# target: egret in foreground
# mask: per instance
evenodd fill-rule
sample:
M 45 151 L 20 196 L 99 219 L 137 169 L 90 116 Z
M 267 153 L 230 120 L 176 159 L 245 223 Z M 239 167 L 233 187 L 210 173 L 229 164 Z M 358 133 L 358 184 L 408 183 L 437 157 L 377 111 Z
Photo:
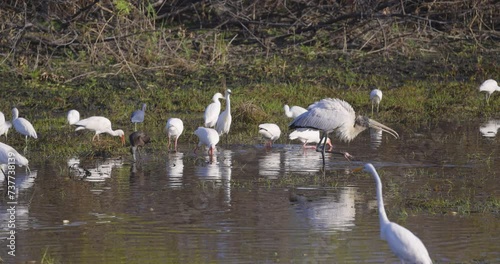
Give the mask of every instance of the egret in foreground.
M 136 131 L 129 135 L 129 137 L 131 148 L 131 152 L 133 156 L 134 162 L 136 161 L 136 153 L 138 149 L 143 147 L 150 142 L 150 137 L 144 132 L 140 131 Z
M 432 264 L 432 261 L 425 246 L 421 240 L 409 230 L 404 227 L 389 221 L 385 211 L 382 193 L 382 185 L 381 180 L 376 170 L 372 164 L 368 163 L 362 168 L 355 169 L 355 171 L 363 170 L 369 173 L 374 177 L 376 184 L 376 191 L 380 225 L 380 233 L 381 239 L 386 240 L 393 253 L 400 259 L 402 263 Z
M 198 127 L 194 133 L 198 138 L 199 142 L 195 148 L 194 151 L 195 155 L 198 148 L 203 145 L 208 147 L 208 154 L 213 157 L 214 152 L 216 149 L 216 145 L 219 141 L 219 135 L 216 130 L 212 129 L 213 128 Z
M 496 91 L 500 91 L 500 87 L 498 85 L 497 81 L 496 81 L 492 79 L 489 79 L 485 81 L 480 85 L 479 90 L 481 92 L 486 92 L 486 101 L 488 105 L 489 103 L 489 98 L 490 98 L 492 93 Z
M 392 129 L 372 119 L 359 115 L 356 117 L 355 112 L 350 104 L 340 99 L 325 98 L 309 106 L 308 111 L 297 117 L 289 126 L 291 129 L 306 128 L 321 130 L 323 133 L 319 143 L 317 144 L 316 151 L 322 151 L 323 167 L 325 166 L 325 143 L 330 133 L 335 132 L 338 137 L 345 142 L 349 142 L 355 138 L 359 133 L 370 127 L 382 130 L 392 135 L 396 138 L 399 138 L 398 133 Z M 327 151 L 331 153 L 343 154 L 346 159 L 350 160 L 352 157 L 348 152 L 339 152 Z
M 273 142 L 280 138 L 281 132 L 279 126 L 273 123 L 265 123 L 259 125 L 259 134 L 261 134 L 267 141 L 266 140 L 265 147 L 267 147 L 272 148 Z
M 378 106 L 377 107 L 377 114 L 379 111 L 379 105 L 382 99 L 382 91 L 378 89 L 373 89 L 370 94 L 370 98 L 372 105 L 372 117 L 373 115 L 374 109 L 374 105 Z
M 29 170 L 29 165 L 28 167 L 29 162 L 24 156 L 20 154 L 12 147 L 8 145 L 1 142 L 0 143 L 0 164 L 15 164 L 19 166 L 23 166 L 27 168 L 28 172 Z M 3 171 L 4 175 L 6 176 L 6 180 L 9 175 L 8 174 L 7 176 L 5 171 Z
M 204 113 L 204 126 L 210 128 L 216 127 L 215 126 L 220 113 L 221 108 L 221 104 L 219 100 L 220 99 L 224 99 L 223 95 L 220 93 L 216 93 L 212 98 L 212 103 L 207 106 Z
M 24 151 L 26 151 L 28 142 L 28 137 L 32 137 L 36 139 L 37 139 L 37 134 L 32 124 L 27 120 L 25 118 L 19 117 L 19 112 L 17 108 L 13 108 L 12 111 L 12 123 L 16 131 L 25 136 L 26 145 L 24 149 Z
M 131 118 L 131 122 L 134 123 L 134 131 L 137 131 L 136 125 L 138 124 L 136 123 L 141 123 L 144 121 L 146 108 L 146 104 L 144 102 L 142 105 L 142 109 L 136 110 L 132 113 Z
M 297 139 L 303 143 L 303 147 L 304 149 L 309 148 L 317 148 L 314 146 L 309 146 L 306 144 L 311 143 L 319 143 L 320 141 L 320 131 L 311 129 L 304 128 L 300 128 L 296 130 L 289 134 L 289 139 L 291 140 L 295 140 Z M 329 147 L 330 152 L 333 147 L 330 138 L 327 138 L 326 143 Z
M 90 130 L 95 131 L 95 135 L 93 136 L 92 141 L 95 141 L 96 136 L 99 141 L 99 134 L 103 133 L 107 133 L 111 135 L 120 137 L 123 146 L 125 144 L 124 131 L 120 129 L 116 130 L 112 129 L 111 121 L 108 118 L 100 116 L 93 116 L 88 118 L 80 120 L 73 125 L 77 126 L 76 131 L 86 129 Z
M 70 126 L 74 124 L 80 120 L 80 113 L 76 110 L 73 109 L 73 110 L 68 111 L 67 116 L 67 120 Z
M 178 150 L 177 144 L 178 140 L 184 129 L 183 121 L 181 119 L 177 118 L 169 118 L 167 121 L 165 129 L 167 133 L 168 141 L 167 149 L 170 150 L 171 140 L 173 137 L 174 141 L 174 151 L 177 152 Z
M 227 89 L 225 93 L 226 107 L 226 109 L 219 115 L 215 128 L 219 135 L 220 136 L 224 134 L 228 134 L 229 132 L 232 120 L 231 113 L 230 99 L 231 91 L 230 89 Z M 226 139 L 227 141 L 227 137 L 226 135 Z
M 307 111 L 308 110 L 304 108 L 299 106 L 293 106 L 290 108 L 286 103 L 284 106 L 285 115 L 290 118 L 295 118 Z
M 4 134 L 7 139 L 8 132 L 11 127 L 12 127 L 12 123 L 10 121 L 6 121 L 3 112 L 0 112 L 0 136 Z

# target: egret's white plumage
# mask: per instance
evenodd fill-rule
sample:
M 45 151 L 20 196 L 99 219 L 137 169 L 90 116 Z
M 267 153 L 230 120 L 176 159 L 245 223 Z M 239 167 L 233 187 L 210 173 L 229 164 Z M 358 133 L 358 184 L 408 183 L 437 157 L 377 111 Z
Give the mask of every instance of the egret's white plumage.
M 93 116 L 88 118 L 80 120 L 73 125 L 77 126 L 76 131 L 86 129 L 90 130 L 95 131 L 95 135 L 93 136 L 92 141 L 94 141 L 96 137 L 99 141 L 99 134 L 103 133 L 107 133 L 113 136 L 117 136 L 121 138 L 122 144 L 123 146 L 125 142 L 124 131 L 120 129 L 113 131 L 111 122 L 108 118 L 100 116 Z
M 183 121 L 181 119 L 177 118 L 169 118 L 167 121 L 165 129 L 167 133 L 168 141 L 167 149 L 171 150 L 170 149 L 171 141 L 172 137 L 174 140 L 174 151 L 178 151 L 177 143 L 179 137 L 182 133 L 184 129 Z
M 351 105 L 341 99 L 331 98 L 325 98 L 309 106 L 308 111 L 297 117 L 289 126 L 291 129 L 302 128 L 307 128 L 321 130 L 323 134 L 320 141 L 317 145 L 316 151 L 320 151 L 320 147 L 323 143 L 322 153 L 323 151 L 323 165 L 324 163 L 324 155 L 325 149 L 323 141 L 326 141 L 326 139 L 330 133 L 335 132 L 337 137 L 346 142 L 353 140 L 359 133 L 370 127 L 381 129 L 399 139 L 399 135 L 394 130 L 374 120 L 360 115 L 356 117 L 355 112 Z M 348 153 L 344 153 L 344 155 L 348 160 L 350 156 Z
M 377 107 L 377 114 L 379 111 L 379 105 L 382 99 L 382 91 L 378 89 L 373 89 L 370 94 L 370 98 L 372 105 L 372 114 L 373 116 L 374 105 L 378 106 Z
M 70 125 L 72 125 L 79 121 L 80 119 L 80 113 L 76 110 L 73 109 L 73 110 L 68 111 L 67 116 L 67 120 Z
M 0 143 L 0 164 L 5 164 L 14 163 L 19 166 L 23 166 L 28 167 L 28 165 L 29 161 L 22 155 L 17 152 L 14 148 L 8 145 L 1 142 Z
M 25 136 L 26 145 L 25 148 L 26 151 L 28 137 L 32 137 L 36 139 L 37 139 L 37 134 L 32 124 L 27 120 L 25 118 L 19 117 L 19 112 L 17 108 L 13 108 L 12 111 L 12 123 L 16 131 Z
M 12 127 L 12 123 L 10 121 L 6 121 L 3 112 L 0 112 L 0 136 L 4 134 L 7 139 L 8 132 L 11 127 Z
M 136 161 L 136 153 L 138 148 L 141 148 L 150 142 L 150 138 L 145 132 L 141 131 L 136 131 L 129 135 L 129 139 L 131 147 L 131 152 L 133 156 L 134 162 Z
M 202 127 L 198 127 L 194 133 L 198 138 L 199 142 L 195 148 L 193 153 L 196 153 L 197 149 L 201 146 L 203 145 L 208 147 L 208 153 L 209 155 L 213 155 L 216 148 L 216 145 L 219 141 L 219 137 L 220 138 L 218 133 L 215 129 Z
M 396 256 L 400 259 L 402 263 L 408 263 L 429 264 L 433 263 L 426 248 L 420 239 L 410 231 L 404 227 L 392 222 L 390 222 L 386 214 L 383 201 L 382 190 L 382 184 L 379 176 L 372 164 L 368 163 L 364 167 L 364 171 L 370 173 L 374 178 L 376 183 L 377 201 L 379 213 L 380 229 L 380 235 L 383 240 L 386 240 L 390 248 Z
M 308 148 L 307 144 L 310 143 L 319 143 L 321 138 L 320 137 L 320 132 L 321 131 L 312 129 L 304 128 L 299 128 L 289 134 L 289 139 L 292 140 L 298 140 L 302 142 L 303 144 L 303 148 Z M 329 147 L 330 150 L 333 147 L 330 138 L 327 138 L 326 143 Z
M 144 102 L 142 105 L 142 109 L 136 110 L 132 113 L 131 118 L 131 122 L 134 123 L 134 131 L 137 131 L 136 127 L 137 123 L 141 123 L 144 121 L 146 108 L 147 105 Z
M 265 146 L 270 147 L 272 147 L 273 142 L 280 138 L 281 132 L 279 126 L 273 123 L 265 123 L 259 125 L 259 134 L 260 134 L 267 140 L 265 144 Z
M 285 115 L 290 118 L 295 118 L 307 111 L 308 110 L 304 108 L 299 106 L 295 106 L 289 107 L 286 103 L 284 106 Z
M 231 111 L 230 100 L 231 91 L 232 90 L 228 89 L 225 91 L 226 109 L 219 115 L 215 128 L 215 130 L 218 132 L 219 136 L 224 134 L 228 134 L 228 133 L 230 129 L 232 119 L 231 115 Z
M 212 98 L 212 103 L 207 106 L 204 113 L 204 126 L 207 127 L 211 128 L 215 127 L 218 118 L 220 113 L 221 108 L 221 104 L 219 100 L 220 99 L 224 99 L 223 95 L 220 93 L 216 93 Z
M 481 92 L 486 92 L 486 100 L 487 104 L 489 103 L 489 99 L 492 93 L 496 91 L 500 91 L 500 87 L 498 85 L 497 81 L 496 81 L 492 79 L 489 79 L 485 81 L 480 85 L 479 90 Z

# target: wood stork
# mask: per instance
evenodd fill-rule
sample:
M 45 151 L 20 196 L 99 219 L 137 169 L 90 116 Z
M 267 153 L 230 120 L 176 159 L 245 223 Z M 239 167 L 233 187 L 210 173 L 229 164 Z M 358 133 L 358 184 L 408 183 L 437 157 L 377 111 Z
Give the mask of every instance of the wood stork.
M 304 128 L 299 128 L 289 134 L 289 139 L 292 140 L 296 140 L 296 139 L 302 142 L 303 143 L 303 147 L 304 149 L 309 148 L 317 148 L 314 146 L 309 146 L 306 144 L 311 143 L 319 143 L 320 141 L 320 132 L 321 131 L 312 129 Z M 329 149 L 330 151 L 333 147 L 330 138 L 327 138 L 326 143 L 329 147 L 328 151 Z
M 73 109 L 73 110 L 68 111 L 67 116 L 67 120 L 70 126 L 74 124 L 80 120 L 80 113 L 76 110 Z
M 273 142 L 280 138 L 281 132 L 279 126 L 273 123 L 265 123 L 259 125 L 259 134 L 260 134 L 267 140 L 265 144 L 265 147 L 273 148 L 272 147 Z
M 97 140 L 99 140 L 99 134 L 103 133 L 107 133 L 111 135 L 120 137 L 123 146 L 125 144 L 124 131 L 120 129 L 116 130 L 112 130 L 111 122 L 108 118 L 100 116 L 93 116 L 88 118 L 80 120 L 73 125 L 77 126 L 76 131 L 86 129 L 90 130 L 95 131 L 95 134 L 92 139 L 93 142 L 97 136 Z
M 497 81 L 496 81 L 492 79 L 489 79 L 485 81 L 480 85 L 479 90 L 481 92 L 486 92 L 486 101 L 488 105 L 489 103 L 489 98 L 490 98 L 492 93 L 496 91 L 500 91 L 500 87 L 498 85 Z
M 36 139 L 37 139 L 37 134 L 32 124 L 27 120 L 25 118 L 19 117 L 19 112 L 17 108 L 13 108 L 12 111 L 12 123 L 16 131 L 25 136 L 26 145 L 25 146 L 24 151 L 26 151 L 28 143 L 28 137 L 32 137 Z
M 129 135 L 129 139 L 131 147 L 131 154 L 133 155 L 134 163 L 136 160 L 136 152 L 138 149 L 143 147 L 150 142 L 150 137 L 144 132 L 140 131 L 136 131 Z
M 422 241 L 408 229 L 393 222 L 390 222 L 385 211 L 382 193 L 382 185 L 381 180 L 376 170 L 372 164 L 368 163 L 364 167 L 355 169 L 355 171 L 363 170 L 369 173 L 374 177 L 376 184 L 376 191 L 380 225 L 380 233 L 381 239 L 386 240 L 393 253 L 400 259 L 402 263 L 432 264 L 432 261 L 426 248 Z
M 309 106 L 308 111 L 297 117 L 289 126 L 292 129 L 303 128 L 307 128 L 319 130 L 323 132 L 320 142 L 317 144 L 316 151 L 322 151 L 323 167 L 325 164 L 325 160 L 324 156 L 325 150 L 325 143 L 330 133 L 335 132 L 337 136 L 342 140 L 348 142 L 352 140 L 361 132 L 370 127 L 382 130 L 392 135 L 396 138 L 400 136 L 392 129 L 372 119 L 359 115 L 356 117 L 355 112 L 350 104 L 340 99 L 334 98 L 325 98 Z M 349 160 L 352 156 L 349 153 L 345 152 L 343 154 L 345 158 Z M 330 151 L 328 152 L 335 153 Z
M 220 136 L 224 134 L 228 134 L 229 132 L 232 120 L 231 113 L 230 99 L 231 91 L 232 90 L 228 89 L 225 92 L 226 108 L 219 116 L 217 121 L 216 124 L 215 129 L 218 133 L 219 135 Z M 226 139 L 227 141 L 227 136 Z
M 200 146 L 204 145 L 208 147 L 208 153 L 211 157 L 213 155 L 215 150 L 216 150 L 216 145 L 219 141 L 220 138 L 219 135 L 215 129 L 202 127 L 198 127 L 194 133 L 198 138 L 199 142 L 195 148 L 194 151 L 195 155 L 197 150 Z
M 221 108 L 221 104 L 219 100 L 220 99 L 225 99 L 221 93 L 216 93 L 212 98 L 212 103 L 207 106 L 204 113 L 204 126 L 210 128 L 216 127 L 215 126 L 220 113 Z
M 373 89 L 370 94 L 370 98 L 372 105 L 372 117 L 373 115 L 374 109 L 374 105 L 378 106 L 377 107 L 377 114 L 379 111 L 379 105 L 382 99 L 382 91 L 378 89 Z
M 182 133 L 184 129 L 183 121 L 181 119 L 177 118 L 169 118 L 166 124 L 165 129 L 167 133 L 168 141 L 167 149 L 170 150 L 171 140 L 173 137 L 174 141 L 174 151 L 176 152 L 178 151 L 177 142 L 178 144 L 178 139 Z
M 143 103 L 142 105 L 142 109 L 136 110 L 132 113 L 131 118 L 131 122 L 134 123 L 134 131 L 137 131 L 136 125 L 138 124 L 136 123 L 140 123 L 144 122 L 146 107 L 146 103 Z
M 307 111 L 308 110 L 304 108 L 299 106 L 295 106 L 289 107 L 286 103 L 284 106 L 285 115 L 290 118 L 295 118 Z

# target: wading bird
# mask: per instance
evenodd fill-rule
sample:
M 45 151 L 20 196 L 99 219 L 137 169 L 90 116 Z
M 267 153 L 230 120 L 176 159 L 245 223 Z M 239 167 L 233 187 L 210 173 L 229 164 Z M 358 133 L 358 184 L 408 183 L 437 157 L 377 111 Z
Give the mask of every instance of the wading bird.
M 500 87 L 498 85 L 497 81 L 496 81 L 492 79 L 489 79 L 485 81 L 480 85 L 479 90 L 481 92 L 486 92 L 486 101 L 488 105 L 489 103 L 489 98 L 490 98 L 492 93 L 496 91 L 500 91 Z
M 150 137 L 144 132 L 140 131 L 136 131 L 129 135 L 129 139 L 131 146 L 131 154 L 133 155 L 134 163 L 136 160 L 136 152 L 138 149 L 143 147 L 150 142 Z
M 231 111 L 230 100 L 231 91 L 232 90 L 228 89 L 225 91 L 226 109 L 219 115 L 215 128 L 215 130 L 218 132 L 219 136 L 224 135 L 222 134 L 228 134 L 230 129 L 232 119 L 231 115 Z M 227 135 L 226 136 L 226 142 L 228 140 Z
M 273 142 L 280 138 L 280 134 L 281 136 L 281 131 L 278 125 L 271 123 L 265 123 L 259 125 L 259 134 L 261 134 L 266 140 L 265 147 L 267 147 L 272 148 Z
M 3 112 L 0 112 L 0 136 L 4 134 L 7 139 L 8 132 L 11 127 L 12 127 L 12 123 L 10 121 L 6 121 Z
M 178 118 L 169 118 L 167 121 L 165 129 L 167 133 L 168 141 L 167 149 L 170 150 L 171 140 L 173 137 L 174 141 L 174 151 L 177 152 L 178 150 L 177 144 L 178 140 L 184 129 L 184 126 L 182 120 Z
M 306 144 L 311 143 L 319 143 L 320 141 L 320 131 L 306 128 L 299 128 L 289 134 L 289 139 L 291 140 L 295 140 L 297 139 L 303 143 L 303 147 L 304 149 L 309 148 L 317 148 L 314 146 L 309 146 Z M 327 138 L 326 143 L 329 147 L 328 149 L 330 152 L 333 147 L 330 138 Z
M 290 118 L 295 118 L 307 111 L 308 110 L 304 108 L 299 106 L 293 106 L 290 108 L 286 103 L 284 106 L 285 115 Z
M 76 110 L 73 109 L 73 110 L 68 111 L 67 116 L 67 120 L 70 126 L 74 124 L 80 120 L 80 113 Z
M 373 117 L 374 108 L 375 103 L 377 107 L 377 114 L 379 111 L 379 105 L 382 99 L 382 91 L 378 89 L 373 89 L 370 94 L 370 98 L 372 105 L 372 115 Z
M 93 142 L 97 136 L 97 140 L 99 140 L 99 134 L 103 133 L 107 133 L 111 135 L 120 137 L 123 146 L 125 144 L 124 131 L 120 129 L 116 130 L 112 130 L 111 122 L 108 118 L 100 116 L 93 116 L 88 118 L 80 120 L 73 125 L 77 126 L 76 131 L 86 129 L 90 130 L 95 131 L 95 134 L 92 139 Z
M 380 225 L 380 233 L 381 239 L 386 240 L 393 253 L 400 259 L 402 263 L 408 263 L 431 264 L 432 262 L 427 250 L 421 240 L 410 231 L 404 227 L 392 222 L 390 222 L 386 214 L 383 201 L 381 180 L 376 170 L 371 163 L 367 163 L 364 167 L 355 169 L 355 171 L 363 170 L 369 173 L 374 177 L 376 184 L 376 191 Z
M 24 166 L 29 170 L 28 164 L 29 162 L 24 156 L 18 153 L 15 149 L 8 145 L 1 142 L 0 143 L 0 164 L 15 164 L 19 166 Z M 4 176 L 6 172 L 4 170 Z
M 212 129 L 213 128 L 198 127 L 194 133 L 198 138 L 199 142 L 195 148 L 194 151 L 195 155 L 197 150 L 200 146 L 204 145 L 208 147 L 208 154 L 213 157 L 214 152 L 216 149 L 216 145 L 219 141 L 219 135 L 216 130 Z
M 28 136 L 37 139 L 37 134 L 32 124 L 27 120 L 25 118 L 19 117 L 19 112 L 17 108 L 13 108 L 12 111 L 12 123 L 16 131 L 25 136 L 26 145 L 25 146 L 24 151 L 26 151 L 28 143 Z
M 330 133 L 335 132 L 337 136 L 342 140 L 348 142 L 352 140 L 361 132 L 370 127 L 382 130 L 392 135 L 396 138 L 400 136 L 392 129 L 374 120 L 360 115 L 356 117 L 355 112 L 350 104 L 342 100 L 334 98 L 325 98 L 309 106 L 308 111 L 297 117 L 289 126 L 292 129 L 303 128 L 307 128 L 319 130 L 323 132 L 320 142 L 317 144 L 316 151 L 322 151 L 323 165 L 325 167 L 325 143 Z M 349 153 L 345 152 L 343 154 L 345 158 L 349 160 L 352 156 Z M 330 152 L 340 154 L 337 152 L 329 151 Z
M 136 127 L 137 123 L 141 123 L 144 121 L 146 108 L 146 104 L 144 102 L 142 105 L 142 109 L 136 110 L 132 113 L 131 118 L 131 122 L 134 123 L 134 131 L 137 131 Z
M 204 113 L 204 126 L 210 128 L 216 127 L 215 126 L 220 113 L 221 108 L 221 104 L 219 100 L 220 99 L 224 99 L 223 95 L 220 93 L 216 93 L 212 98 L 212 103 L 207 106 Z

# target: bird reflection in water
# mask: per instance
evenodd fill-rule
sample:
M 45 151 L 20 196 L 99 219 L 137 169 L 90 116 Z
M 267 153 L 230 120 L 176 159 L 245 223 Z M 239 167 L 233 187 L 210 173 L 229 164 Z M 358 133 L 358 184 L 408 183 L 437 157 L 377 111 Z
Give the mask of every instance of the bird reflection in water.
M 95 182 L 103 182 L 107 179 L 111 177 L 111 173 L 113 168 L 118 167 L 122 167 L 123 163 L 123 159 L 112 159 L 100 160 L 96 160 L 93 167 L 89 166 L 82 166 L 80 159 L 76 158 L 70 158 L 68 161 L 68 166 L 70 170 L 71 175 L 76 177 L 80 177 L 82 179 L 86 181 Z
M 500 120 L 494 119 L 493 119 L 482 124 L 479 129 L 483 137 L 491 138 L 495 137 L 500 127 Z
M 183 182 L 183 173 L 184 169 L 183 158 L 184 154 L 180 152 L 169 153 L 166 165 L 166 170 L 169 181 L 168 182 L 168 186 L 169 188 L 178 189 L 182 188 Z
M 378 129 L 374 128 L 370 128 L 370 147 L 375 150 L 376 149 L 377 149 L 381 146 L 382 142 L 382 134 L 383 130 Z

